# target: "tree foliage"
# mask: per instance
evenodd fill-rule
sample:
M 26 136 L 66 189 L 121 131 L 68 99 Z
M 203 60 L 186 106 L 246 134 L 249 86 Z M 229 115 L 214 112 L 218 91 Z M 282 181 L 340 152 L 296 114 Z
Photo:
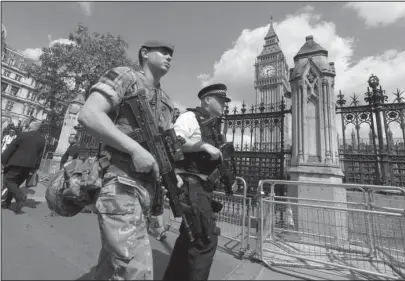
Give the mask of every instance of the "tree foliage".
M 139 67 L 127 55 L 128 44 L 119 36 L 115 36 L 110 33 L 105 34 L 101 34 L 97 32 L 90 34 L 87 27 L 79 24 L 74 34 L 69 34 L 70 43 L 56 43 L 48 47 L 42 49 L 43 52 L 39 59 L 41 64 L 34 64 L 27 67 L 28 75 L 32 77 L 36 82 L 37 86 L 35 91 L 38 95 L 38 99 L 42 101 L 51 111 L 62 113 L 64 108 L 80 93 L 84 92 L 105 72 L 113 67 L 124 66 Z
M 68 35 L 69 43 L 54 43 L 49 46 L 42 49 L 42 53 L 39 59 L 39 63 L 28 65 L 26 69 L 28 76 L 34 78 L 36 85 L 34 92 L 37 96 L 38 100 L 48 109 L 47 119 L 45 123 L 49 126 L 48 133 L 57 139 L 63 122 L 64 114 L 72 100 L 79 94 L 86 94 L 88 90 L 98 79 L 102 74 L 112 68 L 120 66 L 128 66 L 137 69 L 139 65 L 131 60 L 127 54 L 128 45 L 119 35 L 115 36 L 110 33 L 102 34 L 96 32 L 90 33 L 86 26 L 79 24 L 75 32 Z

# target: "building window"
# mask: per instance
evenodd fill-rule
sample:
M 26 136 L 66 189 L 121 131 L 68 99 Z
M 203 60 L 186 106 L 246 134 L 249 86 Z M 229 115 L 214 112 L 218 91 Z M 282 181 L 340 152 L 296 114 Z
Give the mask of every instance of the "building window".
M 15 80 L 21 82 L 22 76 L 17 74 L 16 73 Z
M 6 90 L 8 86 L 8 84 L 3 82 L 1 84 L 1 90 L 2 92 L 6 91 Z
M 11 87 L 11 91 L 10 91 L 12 95 L 16 96 L 20 88 L 13 86 Z
M 11 73 L 10 71 L 6 70 L 4 72 L 4 76 L 9 77 L 10 77 Z
M 23 70 L 27 69 L 26 68 L 26 64 L 25 63 L 21 63 L 20 65 L 20 69 Z
M 10 66 L 14 66 L 15 64 L 15 59 L 13 59 L 9 58 L 8 63 Z
M 11 111 L 13 107 L 14 103 L 15 102 L 9 101 L 7 101 L 6 108 L 7 111 Z
M 33 116 L 35 109 L 36 108 L 30 107 L 28 111 L 27 115 L 32 116 Z

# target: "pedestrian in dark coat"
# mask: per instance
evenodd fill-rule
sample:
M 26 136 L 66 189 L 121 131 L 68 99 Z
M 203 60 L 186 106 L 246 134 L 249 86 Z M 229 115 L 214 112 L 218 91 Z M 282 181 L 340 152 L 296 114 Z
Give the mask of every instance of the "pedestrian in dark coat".
M 2 202 L 2 208 L 8 208 L 13 198 L 16 200 L 16 207 L 15 212 L 19 213 L 26 199 L 26 195 L 23 194 L 19 188 L 22 183 L 39 168 L 44 147 L 45 147 L 45 138 L 41 135 L 39 130 L 40 126 L 40 122 L 33 121 L 29 125 L 27 131 L 21 133 L 10 143 L 2 154 L 1 160 L 4 171 L 4 184 L 8 191 L 8 195 L 4 202 Z

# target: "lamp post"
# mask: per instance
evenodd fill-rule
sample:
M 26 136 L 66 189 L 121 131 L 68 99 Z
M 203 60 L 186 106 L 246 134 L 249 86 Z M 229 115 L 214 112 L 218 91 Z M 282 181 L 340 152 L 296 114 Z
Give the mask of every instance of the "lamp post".
M 384 91 L 379 83 L 379 78 L 372 74 L 368 81 L 368 85 L 365 100 L 369 104 L 371 116 L 371 128 L 373 136 L 373 144 L 376 157 L 376 184 L 379 185 L 383 184 L 385 181 L 385 177 L 384 168 L 382 165 L 382 161 L 385 153 L 383 135 L 381 120 L 381 106 L 388 98 L 385 94 L 385 89 Z M 374 114 L 375 114 L 376 123 L 378 139 L 378 151 L 375 139 Z

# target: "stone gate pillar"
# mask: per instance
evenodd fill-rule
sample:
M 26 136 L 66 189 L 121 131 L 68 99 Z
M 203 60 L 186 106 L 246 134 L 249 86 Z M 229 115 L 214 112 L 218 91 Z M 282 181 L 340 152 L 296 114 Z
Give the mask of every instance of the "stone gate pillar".
M 335 70 L 333 62 L 328 62 L 328 52 L 313 40 L 313 36 L 307 36 L 305 43 L 294 58 L 295 67 L 290 70 L 290 80 L 292 91 L 292 159 L 289 171 L 292 180 L 299 181 L 306 181 L 341 184 L 343 175 L 339 165 L 338 142 L 336 127 L 335 97 L 334 88 Z M 300 231 L 312 233 L 316 232 L 322 235 L 343 238 L 347 239 L 347 217 L 345 212 L 315 208 L 293 207 L 295 227 Z M 346 190 L 341 187 L 326 186 L 322 187 L 297 185 L 288 187 L 288 196 L 297 198 L 298 202 L 312 205 L 316 203 L 300 200 L 298 198 L 305 198 L 336 201 L 341 202 L 340 207 L 344 207 L 346 200 Z M 325 204 L 331 206 L 334 204 Z
M 74 127 L 78 125 L 78 121 L 77 120 L 79 112 L 85 103 L 85 99 L 82 93 L 79 93 L 76 97 L 70 104 L 65 114 L 65 115 L 57 147 L 55 151 L 52 163 L 54 167 L 50 167 L 50 170 L 55 169 L 59 169 L 60 165 L 61 158 L 69 146 L 68 139 L 70 134 L 77 132 Z

